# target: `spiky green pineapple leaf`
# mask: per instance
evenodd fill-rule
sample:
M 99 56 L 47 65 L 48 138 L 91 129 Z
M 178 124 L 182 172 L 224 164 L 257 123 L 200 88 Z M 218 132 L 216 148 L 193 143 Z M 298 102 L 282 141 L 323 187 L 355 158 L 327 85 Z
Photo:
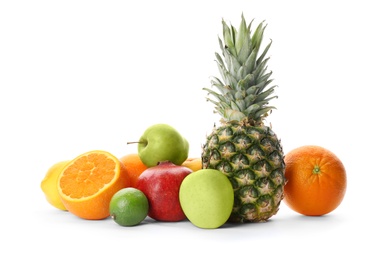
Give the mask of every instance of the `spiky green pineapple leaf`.
M 257 27 L 255 31 L 252 36 L 252 40 L 251 38 L 253 48 L 259 50 L 260 47 L 262 42 L 264 31 L 266 27 L 266 24 L 264 27 L 263 25 L 265 21 L 262 21 Z
M 216 87 L 217 87 L 220 92 L 221 90 L 221 93 L 224 93 L 224 86 L 225 86 L 219 78 L 213 77 L 211 79 L 211 84 Z M 206 90 L 205 87 L 204 90 Z
M 259 23 L 253 33 L 251 31 L 253 20 L 247 24 L 242 14 L 240 26 L 238 30 L 231 24 L 230 28 L 222 18 L 223 38 L 218 37 L 219 45 L 221 52 L 215 54 L 220 77 L 213 77 L 211 81 L 212 86 L 217 88 L 217 91 L 212 91 L 208 88 L 204 88 L 215 98 L 215 110 L 219 112 L 227 121 L 232 120 L 241 120 L 245 118 L 256 121 L 262 120 L 273 107 L 268 106 L 269 101 L 277 96 L 270 97 L 276 87 L 269 85 L 274 81 L 271 79 L 272 73 L 268 71 L 267 63 L 270 57 L 266 57 L 272 43 L 272 40 L 268 43 L 259 55 L 261 45 L 264 37 L 264 33 L 266 26 L 263 21 Z M 264 115 L 260 114 L 264 111 Z
M 272 40 L 270 40 L 270 42 L 263 51 L 259 58 L 257 59 L 257 63 L 260 64 L 263 60 L 264 58 L 267 54 L 272 44 Z
M 232 109 L 228 108 L 226 109 L 225 109 L 223 114 L 223 118 L 228 118 L 230 122 L 231 121 L 241 121 L 245 116 L 245 114 L 237 110 Z
M 248 59 L 244 62 L 243 66 L 246 68 L 247 72 L 247 75 L 249 72 L 253 72 L 255 65 L 256 60 L 258 52 L 257 50 L 253 50 L 251 54 L 249 55 Z
M 268 106 L 270 107 L 266 107 L 262 109 L 257 112 L 256 111 L 255 117 L 258 118 L 263 118 L 267 116 L 268 116 L 268 112 L 272 111 L 272 110 L 277 108 L 273 106 L 272 106 Z
M 237 91 L 234 95 L 234 99 L 237 100 L 243 100 L 245 97 L 245 92 L 243 91 Z
M 250 30 L 250 25 L 247 27 L 244 17 L 242 17 L 242 19 L 240 27 L 238 33 L 238 38 L 236 44 L 236 50 L 238 54 L 238 60 L 240 64 L 244 64 L 251 51 L 251 47 Z
M 229 51 L 225 49 L 223 52 L 224 58 L 225 56 L 225 61 L 227 68 L 228 71 L 232 74 L 236 74 L 237 70 L 239 70 L 235 68 L 239 68 L 241 65 L 235 56 L 230 55 L 228 52 Z M 237 80 L 237 76 L 235 76 L 235 77 Z
M 254 93 L 255 95 L 258 88 L 256 85 L 252 85 L 252 86 L 247 88 L 246 90 L 247 96 L 254 96 Z
M 259 82 L 259 78 L 267 71 L 268 67 L 267 68 L 267 63 L 269 59 L 270 58 L 268 58 L 264 60 L 260 63 L 256 63 L 258 64 L 254 72 L 253 71 L 253 75 L 257 82 L 258 80 Z
M 222 20 L 223 26 L 223 36 L 225 44 L 223 48 L 223 49 L 226 48 L 235 56 L 237 55 L 236 50 L 234 47 L 235 43 L 234 45 L 235 39 L 234 40 L 235 35 L 235 32 L 233 28 L 231 31 L 229 27 L 224 20 Z
M 271 87 L 265 91 L 260 93 L 256 96 L 255 103 L 260 102 L 264 100 L 274 92 L 274 88 L 277 86 L 273 86 Z M 276 98 L 276 96 L 272 97 L 269 98 L 273 99 L 271 98 Z

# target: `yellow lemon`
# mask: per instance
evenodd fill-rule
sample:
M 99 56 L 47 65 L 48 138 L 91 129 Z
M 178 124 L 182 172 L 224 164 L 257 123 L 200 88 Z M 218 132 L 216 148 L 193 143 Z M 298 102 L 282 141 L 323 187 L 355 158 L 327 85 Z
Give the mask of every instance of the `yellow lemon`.
M 56 163 L 49 168 L 44 178 L 41 182 L 41 186 L 40 184 L 42 190 L 45 195 L 47 201 L 53 206 L 61 210 L 67 210 L 61 201 L 57 186 L 58 177 L 64 168 L 70 160 L 64 160 L 66 161 L 61 161 Z

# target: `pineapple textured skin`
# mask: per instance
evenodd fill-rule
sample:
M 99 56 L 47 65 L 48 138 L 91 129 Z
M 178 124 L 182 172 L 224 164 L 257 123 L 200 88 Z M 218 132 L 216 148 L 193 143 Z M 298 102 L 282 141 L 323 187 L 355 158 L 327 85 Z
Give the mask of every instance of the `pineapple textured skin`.
M 280 203 L 283 198 L 283 188 L 285 184 L 285 179 L 284 175 L 285 167 L 283 150 L 281 146 L 280 141 L 270 127 L 264 125 L 254 126 L 240 122 L 231 122 L 214 129 L 208 137 L 206 142 L 203 147 L 202 158 L 202 164 L 203 168 L 217 169 L 224 173 L 229 179 L 233 186 L 235 199 L 232 213 L 229 220 L 231 222 L 264 222 L 277 213 L 279 208 Z

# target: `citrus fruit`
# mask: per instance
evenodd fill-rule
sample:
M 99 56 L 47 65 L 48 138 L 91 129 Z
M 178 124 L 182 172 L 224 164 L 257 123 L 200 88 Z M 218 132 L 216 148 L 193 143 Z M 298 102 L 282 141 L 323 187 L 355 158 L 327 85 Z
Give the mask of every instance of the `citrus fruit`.
M 128 176 L 124 166 L 117 157 L 106 151 L 97 150 L 87 152 L 76 157 L 67 164 L 61 173 L 58 180 L 58 188 L 61 199 L 64 205 L 68 211 L 81 218 L 94 220 L 107 218 L 109 215 L 109 204 L 112 196 L 121 189 L 129 186 Z
M 130 187 L 135 187 L 139 176 L 140 176 L 142 172 L 148 168 L 141 160 L 138 154 L 137 153 L 133 153 L 131 154 L 127 154 L 120 158 L 120 160 L 124 165 L 127 170 L 127 171 L 129 178 L 130 183 Z
M 116 223 L 122 226 L 133 226 L 138 224 L 144 220 L 147 216 L 149 208 L 149 204 L 147 198 L 143 192 L 137 189 L 132 187 L 127 187 L 129 188 L 124 188 L 115 193 L 111 199 L 109 207 L 110 213 L 111 216 Z
M 202 169 L 202 163 L 201 158 L 187 158 L 181 165 L 191 169 L 194 172 L 199 170 Z
M 58 190 L 57 185 L 58 178 L 62 170 L 65 166 L 70 160 L 65 160 L 56 163 L 49 168 L 44 178 L 41 182 L 40 186 L 45 196 L 47 201 L 53 206 L 61 210 L 66 210 L 66 209 L 61 200 L 60 197 Z
M 332 152 L 320 146 L 308 146 L 297 147 L 285 155 L 285 162 L 286 164 L 285 175 L 287 182 L 284 188 L 284 202 L 293 210 L 304 215 L 311 216 L 319 216 L 329 213 L 338 207 L 342 201 L 346 192 L 347 182 L 346 170 L 340 159 Z

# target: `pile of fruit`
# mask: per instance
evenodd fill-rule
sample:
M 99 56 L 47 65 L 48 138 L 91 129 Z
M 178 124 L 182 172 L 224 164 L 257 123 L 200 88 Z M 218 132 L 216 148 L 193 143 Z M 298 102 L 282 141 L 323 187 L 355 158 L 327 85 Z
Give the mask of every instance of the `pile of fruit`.
M 251 22 L 248 26 L 243 16 L 238 30 L 222 21 L 223 29 L 223 40 L 219 39 L 221 54 L 216 53 L 216 61 L 221 74 L 220 78 L 214 77 L 211 82 L 214 89 L 204 88 L 212 98 L 206 98 L 215 105 L 215 111 L 221 115 L 220 125 L 214 127 L 204 142 L 202 153 L 199 158 L 188 158 L 190 145 L 187 140 L 172 126 L 165 124 L 158 124 L 148 127 L 138 141 L 138 153 L 118 158 L 106 151 L 89 151 L 70 160 L 57 163 L 50 168 L 41 184 L 41 188 L 50 204 L 62 210 L 66 210 L 81 218 L 95 220 L 110 217 L 121 226 L 133 226 L 139 224 L 148 216 L 158 221 L 181 221 L 186 219 L 199 228 L 217 228 L 226 223 L 264 222 L 277 213 L 282 199 L 294 211 L 309 216 L 317 216 L 329 213 L 339 206 L 345 194 L 346 188 L 346 174 L 344 166 L 335 154 L 320 146 L 303 146 L 284 154 L 281 142 L 270 126 L 266 125 L 264 120 L 274 107 L 268 105 L 270 100 L 276 98 L 270 72 L 267 66 L 267 54 L 272 42 L 268 43 L 260 52 L 265 26 L 262 21 L 251 34 Z
M 228 178 L 220 171 L 212 169 L 202 169 L 200 158 L 188 158 L 189 145 L 186 139 L 172 126 L 165 124 L 156 124 L 147 128 L 138 142 L 138 153 L 128 155 L 118 158 L 106 151 L 98 150 L 89 151 L 78 156 L 72 160 L 60 162 L 52 166 L 41 183 L 41 187 L 48 201 L 54 206 L 62 210 L 66 210 L 81 218 L 93 220 L 104 219 L 111 216 L 114 221 L 123 226 L 133 226 L 139 224 L 148 216 L 158 221 L 165 221 L 174 222 L 188 219 L 197 226 L 204 228 L 216 228 L 224 224 L 230 215 L 233 205 L 234 193 L 233 188 Z

